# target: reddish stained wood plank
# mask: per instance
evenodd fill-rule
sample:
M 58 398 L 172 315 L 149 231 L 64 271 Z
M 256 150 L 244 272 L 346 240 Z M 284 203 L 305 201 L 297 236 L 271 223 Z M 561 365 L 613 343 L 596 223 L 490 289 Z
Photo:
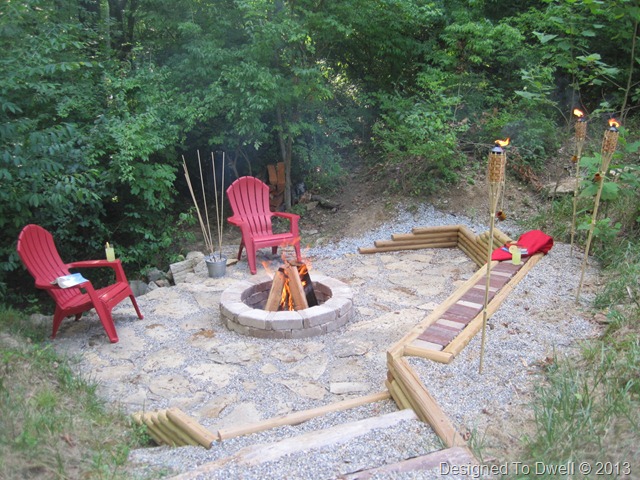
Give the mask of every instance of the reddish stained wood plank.
M 504 286 L 509 280 L 509 278 L 503 277 L 501 277 L 491 276 L 490 281 L 490 287 L 498 289 L 498 290 Z M 486 283 L 486 278 L 482 278 L 484 279 L 478 281 L 475 285 L 484 287 Z
M 461 315 L 473 317 L 484 307 L 482 305 L 478 305 L 478 307 L 463 306 L 457 303 L 448 308 L 446 312 L 456 315 Z
M 452 329 L 448 327 L 434 325 L 428 327 L 418 338 L 427 341 L 432 341 L 432 339 L 438 339 L 443 341 L 445 343 L 441 343 L 440 341 L 434 343 L 446 345 L 454 338 L 460 333 L 460 329 Z
M 501 262 L 493 267 L 492 270 L 493 271 L 503 272 L 515 274 L 522 266 L 524 264 L 516 265 L 513 264 L 509 261 L 503 261 L 505 262 Z
M 460 299 L 460 300 L 483 304 L 485 295 L 485 289 L 479 290 L 481 289 L 475 289 L 474 288 L 467 290 Z M 490 297 L 491 298 L 498 292 L 493 292 L 489 291 Z

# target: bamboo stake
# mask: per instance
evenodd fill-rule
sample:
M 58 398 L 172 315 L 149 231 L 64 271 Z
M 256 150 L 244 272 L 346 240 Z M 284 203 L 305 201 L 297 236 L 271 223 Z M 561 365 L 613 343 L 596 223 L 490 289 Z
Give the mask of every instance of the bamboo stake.
M 203 197 L 203 201 L 205 214 L 207 229 L 209 233 L 209 241 L 211 245 L 211 253 L 213 253 L 213 242 L 211 234 L 211 229 L 209 220 L 207 200 L 206 197 L 206 192 L 204 183 L 204 179 L 200 154 L 199 150 L 197 150 L 197 154 L 199 170 L 201 183 L 201 188 Z
M 201 214 L 198 203 L 196 199 L 195 195 L 188 170 L 184 156 L 182 156 L 183 162 L 183 166 L 185 177 L 194 205 L 196 209 L 197 216 L 200 224 L 206 248 L 213 254 L 213 245 L 210 231 L 207 231 L 206 226 Z
M 219 249 L 220 260 L 222 257 L 222 252 L 221 254 L 222 246 L 222 242 L 220 229 L 221 227 L 220 213 L 218 197 L 217 182 L 215 163 L 215 157 L 214 152 L 211 152 L 212 160 L 212 167 L 214 183 L 214 190 L 216 209 L 216 216 L 218 235 L 219 245 L 220 251 Z
M 575 124 L 575 129 L 576 151 L 574 156 L 574 160 L 576 164 L 575 175 L 575 180 L 573 196 L 573 208 L 571 229 L 570 254 L 573 255 L 574 242 L 576 227 L 577 203 L 578 193 L 580 182 L 580 161 L 583 147 L 586 137 L 587 127 L 587 123 L 584 118 L 584 114 L 576 108 L 573 113 L 578 116 L 578 120 Z
M 584 278 L 585 271 L 588 260 L 589 251 L 596 224 L 599 205 L 604 183 L 604 177 L 608 174 L 610 162 L 617 147 L 619 132 L 617 127 L 619 126 L 618 122 L 611 118 L 609 129 L 605 130 L 601 152 L 601 168 L 599 176 L 599 186 L 594 203 L 593 212 L 582 265 L 581 274 L 576 296 L 576 304 L 578 304 Z
M 489 300 L 489 296 L 491 271 L 491 255 L 492 257 L 496 210 L 505 171 L 506 155 L 500 143 L 496 141 L 496 145 L 492 150 L 489 155 L 488 167 L 490 222 L 489 238 L 487 252 L 487 262 L 485 288 L 482 330 L 479 372 L 481 375 L 483 368 L 484 352 L 486 340 L 486 327 L 488 316 L 487 308 Z M 508 139 L 504 143 L 505 147 L 508 143 Z

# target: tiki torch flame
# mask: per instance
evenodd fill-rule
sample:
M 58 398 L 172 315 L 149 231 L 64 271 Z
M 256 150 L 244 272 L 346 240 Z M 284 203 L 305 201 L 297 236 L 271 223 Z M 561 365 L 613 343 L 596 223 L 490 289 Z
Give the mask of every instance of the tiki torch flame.
M 617 129 L 620 125 L 620 123 L 614 118 L 612 118 L 608 120 L 609 126 L 613 129 Z
M 582 119 L 584 117 L 584 113 L 580 110 L 576 108 L 576 109 L 573 110 L 573 114 L 580 119 Z
M 496 139 L 495 144 L 501 147 L 505 147 L 509 145 L 510 141 L 510 139 L 509 137 L 504 140 L 497 140 Z

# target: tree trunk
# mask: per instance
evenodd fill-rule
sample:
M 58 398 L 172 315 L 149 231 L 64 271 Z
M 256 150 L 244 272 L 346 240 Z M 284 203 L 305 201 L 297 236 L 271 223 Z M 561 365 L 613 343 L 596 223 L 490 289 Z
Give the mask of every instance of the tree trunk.
M 291 197 L 291 172 L 292 150 L 293 139 L 288 133 L 285 140 L 285 126 L 283 120 L 282 111 L 279 106 L 277 109 L 277 120 L 279 125 L 278 136 L 282 160 L 285 166 L 285 186 L 284 195 L 285 209 L 289 210 L 292 204 Z

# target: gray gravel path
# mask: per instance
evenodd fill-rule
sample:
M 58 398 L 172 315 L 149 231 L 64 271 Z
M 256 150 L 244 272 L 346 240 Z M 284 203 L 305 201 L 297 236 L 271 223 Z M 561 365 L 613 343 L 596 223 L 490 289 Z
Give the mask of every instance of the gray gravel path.
M 425 207 L 411 213 L 400 210 L 396 219 L 358 238 L 346 238 L 337 243 L 312 248 L 305 254 L 312 259 L 312 270 L 335 277 L 354 288 L 356 316 L 351 323 L 333 333 L 304 340 L 259 340 L 228 331 L 221 323 L 217 307 L 221 291 L 249 274 L 245 259 L 228 269 L 224 279 L 209 279 L 203 274 L 192 274 L 184 284 L 154 291 L 137 299 L 146 319 L 139 321 L 126 301 L 113 312 L 121 342 L 109 344 L 95 315 L 87 315 L 88 321 L 64 323 L 54 344 L 59 351 L 78 358 L 78 369 L 98 381 L 101 395 L 128 412 L 178 407 L 213 431 L 385 390 L 386 350 L 476 271 L 476 266 L 457 249 L 426 250 L 368 255 L 357 255 L 357 248 L 390 238 L 393 233 L 409 233 L 412 227 L 465 224 L 478 234 L 487 230 L 487 225 Z M 542 381 L 541 366 L 554 355 L 571 355 L 580 340 L 597 335 L 597 327 L 585 317 L 596 286 L 595 271 L 590 267 L 579 306 L 574 304 L 582 257 L 570 257 L 568 245 L 556 244 L 549 254 L 535 266 L 490 320 L 483 375 L 478 373 L 480 335 L 448 366 L 417 358 L 409 360 L 419 376 L 461 433 L 472 433 L 475 439 L 483 438 L 487 451 L 502 449 L 515 442 L 531 412 L 528 406 L 534 387 Z M 440 442 L 428 426 L 416 421 L 405 421 L 392 430 L 377 431 L 345 444 L 293 455 L 256 466 L 230 460 L 215 473 L 200 478 L 287 479 L 327 479 L 441 449 Z M 223 441 L 209 450 L 197 447 L 138 449 L 130 454 L 131 476 L 156 478 L 162 474 L 173 475 L 236 455 L 242 449 L 398 410 L 390 400 L 319 417 L 294 427 L 284 427 Z M 456 478 L 437 476 L 437 472 L 421 472 L 392 478 Z M 498 227 L 514 239 L 522 232 L 505 222 Z M 351 386 L 347 393 L 334 394 L 336 384 Z M 278 260 L 262 253 L 262 259 L 276 265 Z M 231 257 L 237 247 L 231 244 L 224 248 Z

